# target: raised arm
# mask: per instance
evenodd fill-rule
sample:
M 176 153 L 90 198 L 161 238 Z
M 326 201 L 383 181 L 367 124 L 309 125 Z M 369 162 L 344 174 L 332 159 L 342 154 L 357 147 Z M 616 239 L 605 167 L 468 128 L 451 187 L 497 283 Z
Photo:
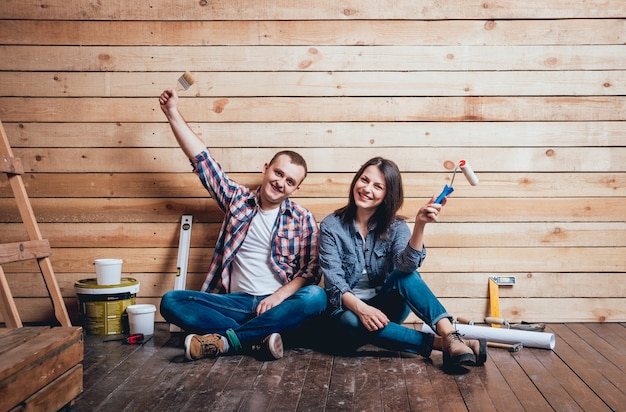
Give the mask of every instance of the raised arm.
M 206 149 L 204 142 L 194 133 L 178 110 L 178 97 L 174 89 L 165 89 L 159 97 L 160 106 L 168 121 L 176 139 L 179 145 L 187 157 L 191 159 Z
M 427 223 L 438 222 L 438 216 L 442 208 L 446 203 L 448 199 L 445 199 L 439 204 L 434 203 L 435 199 L 433 196 L 430 201 L 419 209 L 416 215 L 414 229 L 412 235 L 409 241 L 410 246 L 416 250 L 421 251 L 423 247 L 424 239 L 424 230 Z

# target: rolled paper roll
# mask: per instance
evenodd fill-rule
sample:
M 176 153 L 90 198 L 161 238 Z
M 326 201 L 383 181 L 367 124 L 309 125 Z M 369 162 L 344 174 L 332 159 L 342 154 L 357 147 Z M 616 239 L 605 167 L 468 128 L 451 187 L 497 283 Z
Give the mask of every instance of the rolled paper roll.
M 487 326 L 483 326 L 456 324 L 455 326 L 459 333 L 468 339 L 473 339 L 484 338 L 488 341 L 509 344 L 522 343 L 523 347 L 528 347 L 546 349 L 554 349 L 556 343 L 554 334 L 545 332 L 516 330 L 512 329 L 498 328 L 494 328 Z M 427 325 L 423 323 L 421 331 L 427 333 L 434 334 L 434 331 Z
M 466 161 L 467 160 L 460 160 L 459 163 L 459 167 L 463 173 L 470 184 L 470 185 L 475 186 L 479 183 L 479 179 L 477 177 L 474 173 L 471 167 Z

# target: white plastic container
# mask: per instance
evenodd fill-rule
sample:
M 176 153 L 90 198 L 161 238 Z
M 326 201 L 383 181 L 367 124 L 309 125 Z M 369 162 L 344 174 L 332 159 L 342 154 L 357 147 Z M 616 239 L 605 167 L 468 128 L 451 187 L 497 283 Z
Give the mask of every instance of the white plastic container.
M 129 324 L 130 334 L 134 334 L 141 333 L 145 335 L 154 335 L 154 324 L 156 308 L 153 304 L 135 304 L 135 305 L 131 305 L 126 308 L 129 320 Z
M 106 259 L 95 259 L 94 264 L 96 268 L 96 276 L 98 285 L 115 285 L 120 284 L 121 279 L 122 265 L 123 262 L 122 259 L 112 259 L 108 258 Z

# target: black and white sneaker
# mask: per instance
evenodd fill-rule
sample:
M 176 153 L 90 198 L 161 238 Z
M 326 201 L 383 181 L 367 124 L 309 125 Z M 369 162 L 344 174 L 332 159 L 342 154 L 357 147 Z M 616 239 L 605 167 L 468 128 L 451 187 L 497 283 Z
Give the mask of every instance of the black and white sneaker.
M 265 360 L 276 360 L 282 358 L 284 353 L 283 346 L 283 342 L 280 333 L 272 333 L 266 337 L 258 344 L 252 346 L 251 351 L 254 356 L 260 359 Z

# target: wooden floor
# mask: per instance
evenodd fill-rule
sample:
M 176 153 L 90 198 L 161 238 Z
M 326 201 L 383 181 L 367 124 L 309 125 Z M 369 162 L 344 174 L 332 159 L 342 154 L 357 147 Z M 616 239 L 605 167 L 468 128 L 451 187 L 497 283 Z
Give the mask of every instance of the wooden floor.
M 71 407 L 71 411 L 381 411 L 590 411 L 626 410 L 626 324 L 550 324 L 546 330 L 557 334 L 555 350 L 525 348 L 515 354 L 499 348 L 489 348 L 489 358 L 484 367 L 465 368 L 454 375 L 443 372 L 441 354 L 435 351 L 430 359 L 365 347 L 357 357 L 335 357 L 308 349 L 287 350 L 283 359 L 271 362 L 260 362 L 249 356 L 228 356 L 191 362 L 184 360 L 181 334 L 170 334 L 167 324 L 158 324 L 153 339 L 140 346 L 123 345 L 118 342 L 103 342 L 103 336 L 89 335 L 85 336 L 84 390 Z

